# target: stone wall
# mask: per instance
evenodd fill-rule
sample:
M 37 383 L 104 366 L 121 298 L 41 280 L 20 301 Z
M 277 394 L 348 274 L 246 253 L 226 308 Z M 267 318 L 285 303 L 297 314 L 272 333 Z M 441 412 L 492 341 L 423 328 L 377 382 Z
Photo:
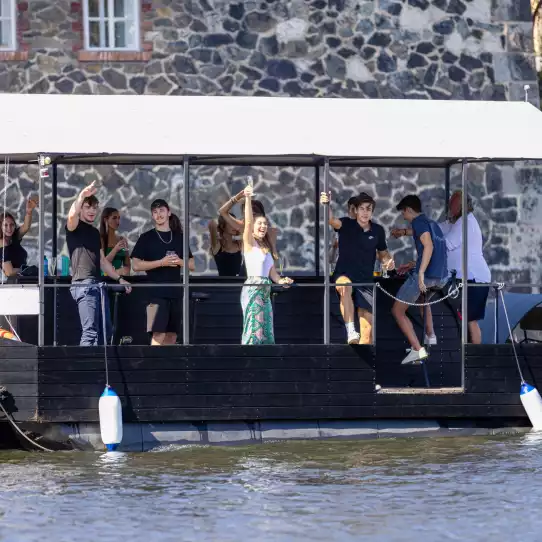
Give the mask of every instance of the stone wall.
M 81 47 L 81 1 L 58 0 L 18 2 L 21 41 L 28 50 L 27 62 L 5 62 L 0 65 L 0 90 L 7 92 L 182 94 L 381 98 L 523 100 L 525 83 L 532 85 L 529 99 L 538 106 L 529 0 L 270 0 L 233 2 L 224 0 L 167 0 L 142 3 L 142 41 L 148 62 L 82 62 Z M 314 171 L 309 169 L 243 168 L 200 168 L 193 170 L 191 247 L 197 254 L 199 271 L 209 271 L 205 224 L 231 192 L 240 188 L 245 175 L 250 172 L 258 181 L 255 188 L 281 233 L 279 246 L 291 271 L 314 271 Z M 469 169 L 486 240 L 486 255 L 497 279 L 540 282 L 542 200 L 537 165 L 519 165 Z M 74 195 L 88 180 L 102 178 L 101 200 L 119 207 L 123 213 L 123 227 L 132 242 L 149 223 L 148 203 L 157 195 L 165 196 L 177 207 L 182 186 L 182 170 L 169 168 L 60 168 L 59 208 L 62 224 Z M 333 171 L 333 187 L 338 205 L 362 189 L 378 198 L 377 218 L 387 227 L 396 221 L 392 206 L 407 192 L 419 192 L 434 218 L 442 214 L 444 204 L 443 171 L 367 170 Z M 35 170 L 11 167 L 7 206 L 22 217 L 24 196 L 34 188 Z M 402 259 L 411 256 L 405 241 L 392 243 Z M 34 227 L 28 242 L 33 251 L 36 231 Z M 502 137 L 515 137 L 503 126 Z M 435 118 L 435 130 L 446 130 Z M 74 137 L 85 127 L 74 126 Z M 65 248 L 62 234 L 59 247 Z

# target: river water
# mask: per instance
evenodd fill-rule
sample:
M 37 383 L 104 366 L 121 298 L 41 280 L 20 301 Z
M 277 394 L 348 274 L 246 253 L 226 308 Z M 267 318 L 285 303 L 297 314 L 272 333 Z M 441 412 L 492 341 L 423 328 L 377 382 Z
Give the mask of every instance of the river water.
M 113 454 L 65 452 L 51 454 L 18 452 L 1 452 L 0 519 L 0 540 L 9 542 L 30 541 L 72 542 L 103 541 L 127 542 L 204 541 L 437 541 L 540 540 L 542 536 L 542 436 L 533 433 L 520 436 L 500 437 L 393 439 L 350 442 L 292 442 L 242 447 L 187 447 L 136 454 Z

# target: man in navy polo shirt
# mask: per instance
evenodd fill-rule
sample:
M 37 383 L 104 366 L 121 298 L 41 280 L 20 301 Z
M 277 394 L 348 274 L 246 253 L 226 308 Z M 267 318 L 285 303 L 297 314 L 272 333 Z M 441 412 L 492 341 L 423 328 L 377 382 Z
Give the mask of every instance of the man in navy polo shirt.
M 421 346 L 413 327 L 412 323 L 406 314 L 410 303 L 415 303 L 428 288 L 442 288 L 446 285 L 448 278 L 446 241 L 438 224 L 422 213 L 421 200 L 415 195 L 408 195 L 399 202 L 396 209 L 402 212 L 403 217 L 412 227 L 404 230 L 403 235 L 412 235 L 414 239 L 417 253 L 417 260 L 401 266 L 398 269 L 399 273 L 409 271 L 409 275 L 397 294 L 397 298 L 401 300 L 394 303 L 392 312 L 400 328 L 403 332 L 411 345 L 411 350 L 402 362 L 404 365 L 417 363 L 428 356 L 426 349 Z M 392 230 L 392 235 L 396 236 L 396 230 Z M 430 296 L 425 296 L 427 302 Z
M 336 289 L 339 296 L 341 313 L 345 324 L 348 344 L 371 344 L 372 321 L 373 288 L 369 286 L 347 286 L 352 283 L 372 283 L 376 258 L 380 260 L 386 269 L 390 270 L 394 269 L 394 261 L 387 249 L 385 232 L 382 227 L 371 220 L 375 206 L 375 201 L 367 193 L 361 193 L 355 200 L 355 218 L 344 217 L 336 218 L 330 213 L 329 224 L 338 232 L 339 240 L 339 257 L 331 280 L 337 284 Z M 357 309 L 360 328 L 360 333 L 356 332 L 354 321 L 354 309 Z M 322 193 L 320 198 L 321 204 L 328 204 L 330 199 L 328 194 Z

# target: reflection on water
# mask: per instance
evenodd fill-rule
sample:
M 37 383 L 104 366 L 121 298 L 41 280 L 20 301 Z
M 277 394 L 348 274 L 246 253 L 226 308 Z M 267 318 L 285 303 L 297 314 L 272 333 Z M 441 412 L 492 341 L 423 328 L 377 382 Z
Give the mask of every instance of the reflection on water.
M 14 452 L 0 454 L 2 481 L 0 488 L 0 541 L 56 541 L 154 541 L 323 541 L 490 540 L 516 540 L 540 540 L 542 520 L 538 510 L 542 497 L 542 434 L 531 433 L 520 437 L 496 438 L 388 439 L 366 442 L 293 442 L 240 448 L 226 447 L 199 447 L 167 448 L 159 452 L 140 454 L 61 453 L 45 454 Z

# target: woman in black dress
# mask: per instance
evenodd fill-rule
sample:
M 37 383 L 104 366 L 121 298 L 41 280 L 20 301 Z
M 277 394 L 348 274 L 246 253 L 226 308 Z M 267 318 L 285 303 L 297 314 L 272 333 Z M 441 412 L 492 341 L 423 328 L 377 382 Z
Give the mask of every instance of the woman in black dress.
M 229 277 L 242 276 L 246 274 L 244 270 L 242 254 L 242 245 L 240 240 L 234 238 L 240 234 L 240 230 L 225 220 L 223 216 L 219 216 L 218 222 L 211 220 L 208 225 L 211 239 L 210 253 L 213 255 L 219 276 L 225 276 Z M 230 213 L 231 218 L 235 219 L 235 215 Z
M 9 277 L 17 275 L 27 263 L 27 252 L 21 245 L 21 240 L 31 227 L 33 210 L 37 207 L 38 203 L 37 199 L 31 198 L 27 202 L 25 219 L 22 226 L 17 227 L 16 222 L 12 214 L 5 212 L 0 218 L 2 227 L 0 229 L 0 260 L 2 263 L 2 269 L 5 276 Z

